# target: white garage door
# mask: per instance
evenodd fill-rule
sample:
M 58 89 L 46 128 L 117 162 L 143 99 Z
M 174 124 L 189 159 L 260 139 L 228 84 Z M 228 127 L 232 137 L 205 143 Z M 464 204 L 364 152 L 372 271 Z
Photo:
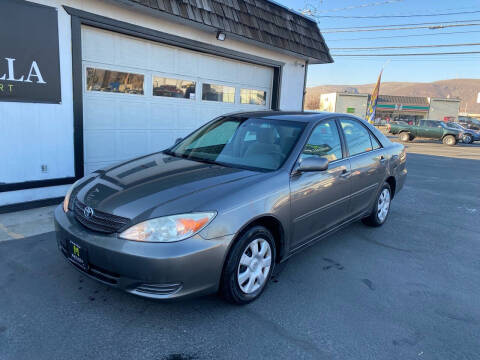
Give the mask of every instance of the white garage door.
M 176 138 L 185 136 L 194 129 L 217 116 L 228 112 L 270 109 L 273 68 L 246 63 L 165 45 L 90 27 L 82 27 L 84 131 L 84 150 L 85 172 L 88 173 L 108 165 L 163 149 L 173 144 Z

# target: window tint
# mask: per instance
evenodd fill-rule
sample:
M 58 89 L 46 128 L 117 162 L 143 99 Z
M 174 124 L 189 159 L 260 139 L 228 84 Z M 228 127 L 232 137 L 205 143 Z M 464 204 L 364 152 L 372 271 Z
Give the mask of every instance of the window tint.
M 355 120 L 351 119 L 341 119 L 341 124 L 343 131 L 345 135 L 346 141 L 349 151 L 350 156 L 373 150 L 369 132 L 362 124 Z
M 203 84 L 202 89 L 202 100 L 214 101 L 230 103 L 235 103 L 235 88 L 227 86 L 219 85 L 207 84 Z
M 205 147 L 216 146 L 221 145 L 223 146 L 228 143 L 239 125 L 239 121 L 225 121 L 209 131 L 201 137 L 190 143 L 186 148 L 188 150 Z
M 167 78 L 157 76 L 153 76 L 153 95 L 156 96 L 172 97 L 179 98 L 195 99 L 195 82 L 193 81 L 177 79 Z
M 100 91 L 105 92 L 126 93 L 144 95 L 144 75 L 100 69 L 94 68 L 87 68 L 87 91 Z
M 342 158 L 342 152 L 340 138 L 337 127 L 334 120 L 328 120 L 319 124 L 313 131 L 301 155 L 301 159 L 307 158 L 313 156 L 324 157 L 331 161 L 337 160 Z
M 266 103 L 266 93 L 267 92 L 258 90 L 250 89 L 241 89 L 240 92 L 240 100 L 241 104 L 265 105 Z

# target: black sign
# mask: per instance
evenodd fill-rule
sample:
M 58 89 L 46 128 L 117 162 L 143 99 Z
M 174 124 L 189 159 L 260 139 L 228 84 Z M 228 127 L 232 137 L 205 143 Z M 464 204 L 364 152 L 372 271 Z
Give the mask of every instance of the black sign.
M 9 101 L 43 103 L 61 103 L 59 54 L 57 9 L 21 0 L 0 0 L 0 101 Z

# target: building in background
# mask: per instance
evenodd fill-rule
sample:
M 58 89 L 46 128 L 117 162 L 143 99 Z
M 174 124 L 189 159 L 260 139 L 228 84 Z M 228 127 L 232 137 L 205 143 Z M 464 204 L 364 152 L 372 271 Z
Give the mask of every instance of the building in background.
M 86 174 L 135 157 L 162 150 L 172 145 L 177 137 L 182 137 L 219 115 L 232 112 L 276 109 L 301 111 L 308 65 L 333 62 L 316 22 L 269 0 L 161 1 L 118 0 L 0 0 L 0 23 L 3 29 L 0 35 L 0 152 L 3 156 L 0 171 L 0 212 L 7 205 L 22 203 L 24 207 L 52 198 L 58 202 L 72 183 Z
M 333 112 L 346 113 L 354 115 L 363 118 L 365 117 L 367 109 L 369 96 L 368 94 L 344 93 L 330 93 L 328 94 L 322 94 L 320 97 L 320 111 Z
M 413 122 L 423 119 L 432 119 L 446 121 L 457 121 L 460 108 L 460 99 L 444 98 L 413 97 L 407 96 L 379 95 L 376 111 L 376 122 L 387 122 L 391 120 L 401 120 L 409 122 Z M 365 119 L 369 98 L 369 94 L 341 93 L 320 94 L 320 103 L 319 110 L 322 111 L 353 114 Z

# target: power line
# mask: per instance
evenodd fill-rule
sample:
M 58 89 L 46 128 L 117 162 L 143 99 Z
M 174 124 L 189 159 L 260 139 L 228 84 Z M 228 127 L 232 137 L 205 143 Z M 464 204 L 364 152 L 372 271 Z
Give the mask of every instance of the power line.
M 361 8 L 371 7 L 375 6 L 386 5 L 399 2 L 403 2 L 405 0 L 387 0 L 385 1 L 379 1 L 371 3 L 367 3 L 358 5 L 354 5 L 343 8 L 338 8 L 326 10 L 321 10 L 317 12 L 315 8 L 314 12 L 317 13 L 323 13 L 336 12 Z M 304 10 L 301 12 L 305 15 L 311 15 L 313 14 L 312 10 Z
M 475 22 L 480 21 L 480 19 L 473 19 L 469 20 L 459 20 L 443 22 L 439 23 L 438 21 L 436 22 L 427 22 L 417 23 L 395 24 L 375 25 L 369 26 L 365 26 L 347 27 L 325 28 L 322 30 L 338 30 L 361 29 L 379 28 L 390 27 L 407 26 L 426 25 L 440 25 L 447 24 L 460 23 L 464 23 Z
M 333 15 L 318 15 L 318 17 L 323 18 L 334 18 L 357 19 L 366 19 L 389 18 L 399 18 L 422 17 L 446 16 L 456 15 L 471 14 L 480 13 L 480 9 L 476 11 L 450 12 L 446 13 L 426 14 L 399 15 L 384 15 L 362 16 L 355 16 Z M 316 16 L 313 12 L 310 16 Z M 304 10 L 304 12 L 308 12 L 308 10 Z
M 451 31 L 453 32 L 431 33 L 416 34 L 402 35 L 382 36 L 376 37 L 365 37 L 355 38 L 333 39 L 328 39 L 328 42 L 341 41 L 345 41 L 368 40 L 382 39 L 401 38 L 412 37 L 433 36 L 444 35 L 457 34 L 461 34 L 480 33 L 480 31 Z
M 447 25 L 425 26 L 413 26 L 403 27 L 391 28 L 365 29 L 338 30 L 327 30 L 325 31 L 321 29 L 321 33 L 335 33 L 356 32 L 361 32 L 384 31 L 392 31 L 401 30 L 424 29 L 429 29 L 434 30 L 453 27 L 458 27 L 479 26 L 480 23 L 472 23 L 470 24 L 453 24 Z
M 330 48 L 330 50 L 343 50 L 341 51 L 348 50 L 379 50 L 396 49 L 419 48 L 430 48 L 449 47 L 472 46 L 480 46 L 480 43 L 465 43 L 461 44 L 446 44 L 424 45 L 417 45 L 395 46 L 391 46 L 369 47 L 357 47 L 335 48 Z
M 429 53 L 411 53 L 389 54 L 332 54 L 333 57 L 386 57 L 393 56 L 391 57 L 406 56 L 427 56 L 450 55 L 473 54 L 480 54 L 480 51 L 472 51 L 468 52 L 451 52 Z

